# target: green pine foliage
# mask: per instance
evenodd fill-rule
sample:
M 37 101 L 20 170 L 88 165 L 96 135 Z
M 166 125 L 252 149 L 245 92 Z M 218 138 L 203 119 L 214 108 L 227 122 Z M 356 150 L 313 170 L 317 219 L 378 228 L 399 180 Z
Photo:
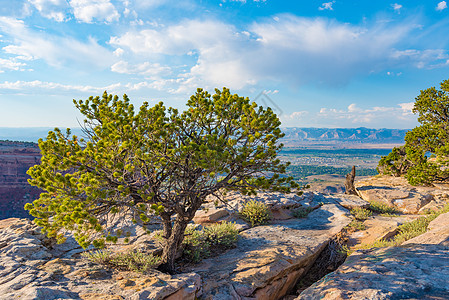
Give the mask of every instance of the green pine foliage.
M 125 94 L 122 99 L 105 92 L 102 97 L 91 97 L 86 100 L 74 101 L 75 106 L 85 117 L 83 138 L 71 134 L 70 130 L 64 133 L 57 128 L 49 132 L 47 138 L 38 140 L 42 155 L 41 163 L 29 169 L 30 184 L 38 187 L 44 191 L 36 201 L 24 207 L 35 217 L 35 223 L 42 227 L 42 231 L 64 243 L 64 231 L 71 231 L 80 245 L 85 248 L 92 244 L 99 248 L 117 240 L 117 236 L 105 226 L 108 215 L 130 211 L 144 223 L 153 215 L 160 216 L 164 229 L 163 271 L 173 272 L 176 253 L 183 240 L 185 228 L 208 196 L 220 190 L 237 190 L 244 194 L 254 194 L 258 189 L 285 192 L 298 187 L 291 177 L 279 176 L 285 173 L 288 164 L 281 162 L 276 156 L 283 146 L 279 141 L 284 135 L 279 128 L 281 123 L 274 112 L 223 88 L 212 95 L 200 88 L 188 101 L 186 110 L 181 112 L 173 108 L 166 108 L 161 102 L 151 106 L 147 101 L 137 110 Z
M 380 173 L 398 176 L 405 176 L 410 184 L 415 185 L 427 185 L 434 181 L 444 181 L 449 179 L 449 79 L 440 83 L 441 90 L 438 90 L 434 87 L 421 91 L 420 95 L 416 97 L 413 112 L 418 115 L 418 121 L 422 124 L 407 133 L 405 139 L 405 146 L 396 148 L 387 156 L 382 158 L 379 163 L 378 170 Z

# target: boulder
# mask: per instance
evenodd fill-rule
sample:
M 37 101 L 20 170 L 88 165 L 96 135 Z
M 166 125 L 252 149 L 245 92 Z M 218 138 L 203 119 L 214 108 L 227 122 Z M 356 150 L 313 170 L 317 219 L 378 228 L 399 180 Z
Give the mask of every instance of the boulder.
M 208 205 L 208 207 L 201 210 L 197 211 L 193 220 L 195 223 L 200 224 L 204 224 L 217 222 L 220 219 L 226 216 L 230 216 L 230 213 L 226 208 L 222 207 L 218 208 L 213 206 L 214 207 L 209 207 L 212 205 Z

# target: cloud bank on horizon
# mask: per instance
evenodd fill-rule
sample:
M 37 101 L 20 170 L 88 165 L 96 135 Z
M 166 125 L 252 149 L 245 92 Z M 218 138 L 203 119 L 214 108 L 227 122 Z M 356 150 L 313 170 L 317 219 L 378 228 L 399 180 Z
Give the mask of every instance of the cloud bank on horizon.
M 164 0 L 139 1 L 87 0 L 22 0 L 13 2 L 0 0 L 0 104 L 1 110 L 0 127 L 51 126 L 78 126 L 76 113 L 70 101 L 100 94 L 104 91 L 120 94 L 127 93 L 136 104 L 144 100 L 160 101 L 181 108 L 198 86 L 211 90 L 225 86 L 240 94 L 254 99 L 262 93 L 278 110 L 284 126 L 311 127 L 371 127 L 410 128 L 416 125 L 416 117 L 411 112 L 414 98 L 421 89 L 436 85 L 447 77 L 449 68 L 448 29 L 449 18 L 446 1 L 419 2 L 365 1 L 308 1 L 304 3 L 280 3 L 272 0 L 222 1 L 184 1 L 176 3 Z

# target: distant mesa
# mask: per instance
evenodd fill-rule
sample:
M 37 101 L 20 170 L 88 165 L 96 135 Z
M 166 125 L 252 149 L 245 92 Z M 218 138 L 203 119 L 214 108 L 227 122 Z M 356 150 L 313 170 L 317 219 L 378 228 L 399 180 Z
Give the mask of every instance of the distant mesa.
M 22 142 L 0 141 L 0 219 L 11 218 L 9 217 L 32 218 L 24 209 L 25 204 L 38 198 L 41 191 L 38 188 L 30 186 L 26 180 L 30 177 L 25 173 L 31 166 L 40 163 L 40 152 L 37 144 L 29 142 Z

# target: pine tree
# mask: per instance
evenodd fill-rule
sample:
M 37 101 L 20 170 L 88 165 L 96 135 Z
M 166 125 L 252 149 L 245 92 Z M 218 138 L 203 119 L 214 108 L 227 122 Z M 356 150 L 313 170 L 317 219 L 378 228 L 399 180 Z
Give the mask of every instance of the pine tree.
M 65 230 L 72 231 L 79 244 L 85 248 L 92 244 L 96 247 L 104 247 L 106 242 L 117 242 L 118 234 L 105 226 L 108 215 L 130 211 L 145 223 L 154 214 L 162 219 L 164 244 L 161 270 L 173 272 L 176 254 L 183 240 L 186 227 L 207 197 L 225 190 L 236 190 L 249 195 L 259 189 L 286 192 L 298 187 L 291 177 L 279 176 L 286 171 L 287 164 L 276 158 L 283 145 L 277 141 L 284 136 L 279 128 L 280 121 L 270 108 L 264 108 L 223 88 L 212 95 L 200 88 L 187 102 L 187 109 L 182 112 L 159 103 L 151 107 L 146 101 L 136 113 L 126 94 L 122 100 L 105 92 L 102 97 L 91 97 L 87 100 L 74 101 L 76 107 L 84 116 L 84 138 L 70 135 L 70 129 L 64 134 L 57 128 L 49 133 L 45 140 L 38 140 L 42 155 L 41 164 L 32 167 L 28 172 L 31 184 L 44 190 L 39 199 L 25 206 L 35 218 L 35 223 L 43 227 L 43 231 L 63 243 Z
M 405 176 L 410 184 L 416 185 L 421 184 L 429 184 L 434 181 L 444 181 L 449 179 L 449 80 L 444 80 L 440 85 L 442 90 L 438 90 L 434 87 L 421 91 L 420 95 L 416 97 L 413 112 L 418 115 L 418 120 L 421 125 L 406 133 L 405 142 L 405 146 L 398 148 L 394 148 L 390 154 L 380 160 L 378 168 L 379 172 L 396 176 Z

